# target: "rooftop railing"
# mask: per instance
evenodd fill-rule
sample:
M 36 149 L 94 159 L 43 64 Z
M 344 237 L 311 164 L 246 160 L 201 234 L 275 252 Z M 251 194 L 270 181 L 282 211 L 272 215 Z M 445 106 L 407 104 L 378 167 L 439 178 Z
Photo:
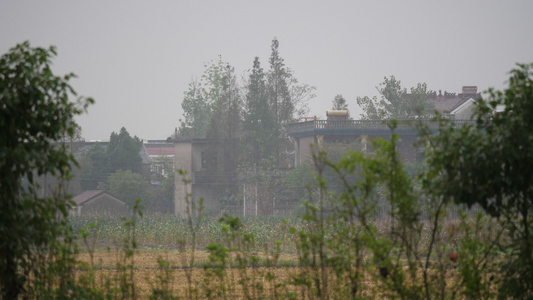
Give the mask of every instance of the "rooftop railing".
M 288 124 L 288 134 L 320 130 L 341 129 L 352 129 L 385 130 L 389 128 L 387 122 L 383 120 L 313 120 L 309 121 Z M 397 129 L 414 129 L 416 122 L 422 122 L 426 124 L 431 128 L 438 128 L 438 123 L 432 120 L 398 120 Z M 465 120 L 451 120 L 456 126 L 460 126 L 463 124 L 471 123 L 473 121 Z

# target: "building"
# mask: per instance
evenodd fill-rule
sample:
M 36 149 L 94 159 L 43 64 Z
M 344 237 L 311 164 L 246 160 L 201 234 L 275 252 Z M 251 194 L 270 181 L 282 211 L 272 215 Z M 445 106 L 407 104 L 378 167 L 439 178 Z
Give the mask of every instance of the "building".
M 201 139 L 187 138 L 175 136 L 168 141 L 174 144 L 174 169 L 183 172 L 175 177 L 175 214 L 179 216 L 187 216 L 188 210 L 192 212 L 190 203 L 199 203 L 200 199 L 204 199 L 204 214 L 219 214 L 233 205 L 240 206 L 243 215 L 248 212 L 247 191 L 254 188 L 243 184 L 246 180 L 237 178 L 236 173 L 224 169 L 224 156 L 218 157 L 210 155 L 208 139 Z M 348 111 L 327 111 L 327 120 L 318 120 L 314 118 L 303 118 L 301 122 L 288 124 L 288 134 L 294 145 L 294 167 L 309 160 L 311 151 L 310 144 L 359 142 L 365 145 L 371 140 L 378 137 L 388 138 L 391 132 L 387 124 L 380 120 L 356 120 L 350 119 Z M 466 123 L 471 116 L 475 98 L 479 97 L 476 87 L 463 87 L 463 93 L 459 94 L 443 93 L 434 93 L 429 100 L 435 104 L 435 108 L 443 114 L 453 119 L 456 124 Z M 418 132 L 410 120 L 400 121 L 395 132 L 399 134 L 398 148 L 405 160 L 414 161 L 420 159 L 420 149 L 413 146 L 417 139 Z M 283 191 L 276 190 L 270 208 L 258 211 L 274 214 L 279 213 L 282 201 Z M 242 188 L 243 199 L 226 200 L 228 196 L 235 195 L 235 187 Z M 287 203 L 292 201 L 294 197 L 289 196 Z M 241 174 L 242 177 L 249 178 L 249 176 Z M 436 123 L 429 126 L 436 127 Z M 257 199 L 254 204 L 257 208 Z M 255 208 L 256 214 L 259 209 Z
M 71 215 L 81 216 L 82 215 L 118 215 L 122 216 L 130 213 L 130 210 L 126 203 L 107 192 L 103 190 L 88 190 L 78 195 L 72 199 L 75 205 L 71 210 Z
M 175 152 L 174 145 L 172 142 L 164 140 L 149 140 L 142 145 L 150 162 L 150 180 L 152 185 L 157 186 L 161 185 L 161 182 L 170 175 L 174 173 L 174 160 Z
M 192 202 L 199 203 L 200 199 L 205 199 L 203 212 L 209 215 L 214 214 L 218 214 L 222 210 L 221 201 L 233 191 L 235 187 L 235 177 L 233 173 L 222 169 L 222 165 L 217 162 L 217 156 L 208 156 L 209 146 L 207 139 L 202 139 L 175 137 L 172 141 L 174 144 L 174 167 L 177 172 L 175 178 L 175 214 L 179 216 L 187 216 L 187 210 Z
M 311 144 L 320 145 L 321 143 L 360 142 L 367 148 L 368 142 L 378 137 L 389 138 L 390 130 L 387 124 L 380 120 L 350 120 L 347 114 L 340 111 L 327 112 L 328 118 L 324 120 L 313 120 L 289 124 L 288 131 L 290 137 L 293 141 L 295 150 L 294 165 L 296 166 L 311 159 Z M 434 104 L 436 111 L 449 118 L 458 126 L 470 120 L 474 112 L 475 100 L 481 97 L 476 86 L 463 86 L 462 93 L 434 92 L 428 100 Z M 405 161 L 415 161 L 421 158 L 421 150 L 413 145 L 417 140 L 418 131 L 410 120 L 400 120 L 395 132 L 399 134 L 398 149 Z M 429 127 L 437 128 L 437 124 L 427 121 Z
M 481 98 L 481 93 L 478 93 L 477 86 L 462 86 L 462 93 L 449 93 L 445 91 L 443 95 L 440 90 L 438 94 L 435 92 L 429 100 L 434 103 L 435 109 L 437 111 L 453 120 L 470 120 L 473 114 L 475 102 L 476 99 Z

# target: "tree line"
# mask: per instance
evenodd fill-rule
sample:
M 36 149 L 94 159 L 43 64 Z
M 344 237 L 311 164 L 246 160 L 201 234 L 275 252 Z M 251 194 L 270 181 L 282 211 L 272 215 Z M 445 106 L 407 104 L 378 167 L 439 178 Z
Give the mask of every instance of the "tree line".
M 287 149 L 285 125 L 296 120 L 308 112 L 307 102 L 314 97 L 315 87 L 299 83 L 292 70 L 287 67 L 279 51 L 279 41 L 274 37 L 271 47 L 271 54 L 269 60 L 269 68 L 266 72 L 261 65 L 259 57 L 254 58 L 252 67 L 247 78 L 242 83 L 238 82 L 234 69 L 231 65 L 220 58 L 205 65 L 205 70 L 200 80 L 192 80 L 181 104 L 183 111 L 183 115 L 178 132 L 179 136 L 193 138 L 206 138 L 215 145 L 212 149 L 222 157 L 229 157 L 226 168 L 234 168 L 236 160 L 235 154 L 237 149 L 233 141 L 239 140 L 242 144 L 246 145 L 245 160 L 250 163 L 261 165 L 266 161 L 273 160 L 280 166 L 289 164 L 284 153 Z

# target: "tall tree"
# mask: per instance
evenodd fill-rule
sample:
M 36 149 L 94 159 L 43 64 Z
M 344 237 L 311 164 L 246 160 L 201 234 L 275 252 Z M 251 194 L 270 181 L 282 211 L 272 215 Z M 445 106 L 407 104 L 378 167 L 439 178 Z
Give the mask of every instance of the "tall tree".
M 245 144 L 252 148 L 247 153 L 247 161 L 253 164 L 258 164 L 265 159 L 274 155 L 276 144 L 276 125 L 274 113 L 269 106 L 265 75 L 260 65 L 259 58 L 255 57 L 252 70 L 248 80 L 246 96 L 246 110 L 244 114 L 244 118 Z
M 223 164 L 222 169 L 230 171 L 236 170 L 237 164 L 237 140 L 241 125 L 241 102 L 239 90 L 234 72 L 234 68 L 227 64 L 221 78 L 221 89 L 216 91 L 216 94 L 212 95 L 217 97 L 214 104 L 214 111 L 207 134 L 210 145 L 211 152 L 215 155 L 221 157 L 219 161 Z
M 268 92 L 270 105 L 275 115 L 276 124 L 286 124 L 292 121 L 295 109 L 294 103 L 291 101 L 291 97 L 289 87 L 291 76 L 284 63 L 284 59 L 280 57 L 278 47 L 279 49 L 279 42 L 275 37 L 272 42 L 270 61 L 270 70 L 268 74 Z
M 297 116 L 303 115 L 308 112 L 307 103 L 313 97 L 315 88 L 306 84 L 300 84 L 289 69 L 285 65 L 284 60 L 279 53 L 279 41 L 275 37 L 271 44 L 270 69 L 267 75 L 267 88 L 269 104 L 274 115 L 276 125 L 275 132 L 278 140 L 276 147 L 276 161 L 278 165 L 288 157 L 284 154 L 290 150 L 292 146 L 288 139 L 288 136 L 285 127 L 288 123 L 293 122 Z
M 188 90 L 184 94 L 184 98 L 181 105 L 184 113 L 183 114 L 184 120 L 180 119 L 180 124 L 179 135 L 186 137 L 205 137 L 212 113 L 212 107 L 205 96 L 202 88 L 200 82 L 194 80 L 190 82 Z
M 381 96 L 380 100 L 376 97 L 357 97 L 357 103 L 365 113 L 361 115 L 363 119 L 409 119 L 417 117 L 425 117 L 431 114 L 434 110 L 434 106 L 429 100 L 432 91 L 427 90 L 427 85 L 424 83 L 420 83 L 415 87 L 411 88 L 411 93 L 409 94 L 406 89 L 401 86 L 401 82 L 393 76 L 389 78 L 385 77 L 383 82 L 376 88 Z
M 80 181 L 81 188 L 84 190 L 96 189 L 100 182 L 105 182 L 107 178 L 111 172 L 111 167 L 109 158 L 105 150 L 100 143 L 96 143 L 89 148 L 84 157 L 80 160 L 81 172 L 81 176 L 76 179 Z
M 220 57 L 218 61 L 211 61 L 204 65 L 205 69 L 200 81 L 192 80 L 187 91 L 184 94 L 184 98 L 181 105 L 183 110 L 183 115 L 184 119 L 180 119 L 180 124 L 179 135 L 184 137 L 205 138 L 212 118 L 215 103 L 222 89 L 224 69 L 227 64 L 222 61 Z
M 119 133 L 112 132 L 107 150 L 107 154 L 111 164 L 111 173 L 120 170 L 130 170 L 138 173 L 141 171 L 142 159 L 139 154 L 142 147 L 142 141 L 137 136 L 131 137 L 126 128 L 122 127 Z
M 69 178 L 72 166 L 76 164 L 74 157 L 63 140 L 73 138 L 78 127 L 75 121 L 75 117 L 85 111 L 92 99 L 79 98 L 77 103 L 70 102 L 70 96 L 77 95 L 68 82 L 75 75 L 55 76 L 51 69 L 51 60 L 56 54 L 55 48 L 33 48 L 26 42 L 16 46 L 0 58 L 0 127 L 3 131 L 0 135 L 0 291 L 2 299 L 16 299 L 29 297 L 25 286 L 28 280 L 43 280 L 41 271 L 46 271 L 50 266 L 42 266 L 36 271 L 32 259 L 42 257 L 53 257 L 62 239 L 68 240 L 70 233 L 66 218 L 70 206 L 68 198 L 59 185 L 53 197 L 38 197 L 38 187 L 34 178 L 34 173 L 39 176 L 48 174 L 62 179 Z M 47 283 L 57 288 L 57 298 L 69 297 L 61 293 L 70 279 L 66 275 L 57 287 L 53 279 L 57 274 L 47 273 Z M 56 264 L 53 271 L 61 272 L 60 267 Z M 68 248 L 61 248 L 63 255 L 67 254 Z
M 344 97 L 340 94 L 338 95 L 336 95 L 333 101 L 332 106 L 332 110 L 348 110 L 348 105 Z

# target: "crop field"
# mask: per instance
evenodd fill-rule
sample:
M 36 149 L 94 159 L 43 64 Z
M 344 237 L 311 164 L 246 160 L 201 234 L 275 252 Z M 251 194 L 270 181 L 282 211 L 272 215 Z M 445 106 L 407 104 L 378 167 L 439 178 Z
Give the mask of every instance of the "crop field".
M 227 238 L 224 234 L 220 222 L 215 218 L 202 218 L 194 219 L 192 225 L 194 230 L 192 230 L 188 220 L 166 215 L 150 215 L 136 220 L 135 239 L 140 248 L 158 250 L 173 250 L 192 247 L 193 241 L 193 231 L 195 235 L 194 248 L 203 249 L 210 244 L 223 244 Z M 290 219 L 284 219 L 280 217 L 252 217 L 242 219 L 245 231 L 254 236 L 256 250 L 262 250 L 270 245 L 275 245 L 278 240 L 281 247 L 280 251 L 286 253 L 296 253 L 296 247 L 293 236 L 290 232 L 290 227 L 300 228 L 307 223 L 298 218 Z M 85 228 L 89 230 L 88 244 L 93 244 L 95 249 L 105 249 L 109 247 L 113 248 L 121 245 L 126 229 L 123 225 L 124 221 L 116 217 L 102 216 L 94 217 L 75 217 L 70 220 L 75 232 Z
M 219 278 L 208 269 L 204 269 L 203 265 L 209 265 L 209 253 L 205 251 L 199 251 L 195 253 L 195 266 L 189 266 L 191 254 L 177 251 L 157 250 L 141 250 L 134 254 L 133 280 L 138 298 L 148 298 L 155 288 L 160 288 L 163 284 L 168 286 L 168 292 L 180 298 L 190 298 L 187 293 L 191 293 L 198 297 L 203 298 L 212 290 L 215 294 L 222 282 L 230 298 L 245 298 L 243 287 L 240 283 L 242 279 L 247 277 L 254 281 L 254 288 L 249 288 L 250 297 L 253 292 L 256 297 L 270 295 L 274 284 L 286 282 L 297 269 L 288 265 L 293 266 L 296 260 L 295 255 L 280 255 L 278 266 L 267 266 L 263 265 L 256 268 L 241 269 L 237 267 L 229 267 L 224 270 L 224 279 Z M 94 255 L 95 282 L 100 288 L 105 287 L 106 280 L 118 282 L 122 275 L 121 269 L 116 266 L 121 263 L 121 254 L 113 251 L 96 251 Z M 89 253 L 83 253 L 78 256 L 79 261 L 90 264 L 91 259 Z M 284 293 L 292 289 L 288 287 L 277 292 Z M 270 283 L 266 278 L 271 275 L 273 279 Z M 167 266 L 161 267 L 161 259 Z M 87 271 L 78 271 L 80 276 Z M 188 276 L 191 281 L 191 285 L 188 284 Z M 286 263 L 285 267 L 281 266 Z
M 456 256 L 448 256 L 453 244 L 443 241 L 437 245 L 436 253 L 427 262 L 422 255 L 410 260 L 404 253 L 400 253 L 397 260 L 389 264 L 392 271 L 388 271 L 369 248 L 345 249 L 339 243 L 346 242 L 339 233 L 346 234 L 346 228 L 336 224 L 325 231 L 321 239 L 313 241 L 313 229 L 316 224 L 300 219 L 285 220 L 274 217 L 250 218 L 241 220 L 239 230 L 231 231 L 231 222 L 209 218 L 199 218 L 191 222 L 171 216 L 146 216 L 136 220 L 133 236 L 120 218 L 104 217 L 77 217 L 70 220 L 75 230 L 87 233 L 79 235 L 80 250 L 76 257 L 82 266 L 76 270 L 79 281 L 93 282 L 93 287 L 105 292 L 114 298 L 131 297 L 143 299 L 173 297 L 184 299 L 273 299 L 306 299 L 321 298 L 340 299 L 356 296 L 360 298 L 393 298 L 398 296 L 393 276 L 401 277 L 402 293 L 408 294 L 410 290 L 420 292 L 428 283 L 435 294 L 441 288 L 449 296 L 464 294 L 464 268 L 459 263 Z M 422 254 L 430 241 L 430 223 L 425 223 L 416 246 Z M 479 275 L 487 294 L 494 290 L 492 272 Z M 384 234 L 389 224 L 383 221 L 377 228 Z M 458 222 L 446 221 L 442 228 L 453 228 Z M 473 262 L 492 263 L 484 258 L 470 257 Z M 430 263 L 430 267 L 423 266 Z

